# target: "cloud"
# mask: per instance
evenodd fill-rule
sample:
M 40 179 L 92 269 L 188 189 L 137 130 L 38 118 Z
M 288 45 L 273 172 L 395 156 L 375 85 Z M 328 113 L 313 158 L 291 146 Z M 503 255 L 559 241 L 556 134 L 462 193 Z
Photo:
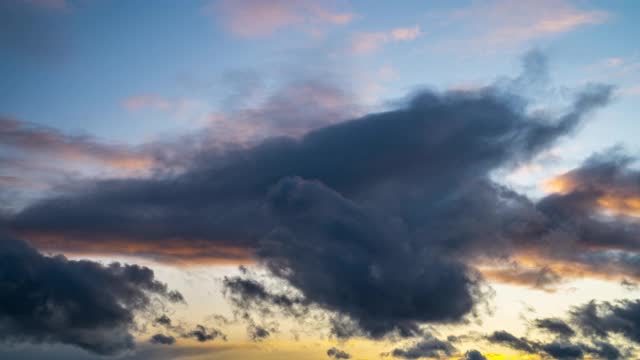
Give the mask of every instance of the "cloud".
M 121 353 L 133 349 L 134 345 L 133 331 L 135 314 L 150 309 L 154 298 L 171 302 L 183 302 L 182 294 L 167 289 L 166 285 L 155 279 L 153 271 L 145 267 L 115 263 L 106 266 L 90 261 L 71 261 L 59 255 L 52 257 L 44 256 L 24 242 L 3 236 L 0 240 L 0 298 L 0 340 L 7 342 L 52 343 L 73 345 L 94 353 L 109 355 Z
M 534 326 L 539 329 L 565 337 L 571 337 L 575 335 L 575 331 L 565 322 L 561 319 L 555 318 L 547 318 L 543 319 L 538 319 L 534 322 Z
M 327 356 L 328 356 L 335 359 L 350 359 L 351 355 L 342 350 L 339 349 L 335 347 L 333 347 L 327 350 Z
M 469 6 L 455 11 L 446 15 L 446 26 L 457 27 L 464 25 L 464 31 L 461 38 L 454 38 L 444 39 L 444 44 L 454 48 L 463 46 L 467 49 L 471 47 L 483 50 L 517 46 L 532 41 L 572 31 L 586 26 L 604 23 L 612 16 L 603 10 L 579 9 L 569 1 L 565 0 L 524 1 L 514 2 L 503 0 L 493 1 L 475 1 Z
M 249 337 L 252 341 L 256 342 L 261 341 L 268 338 L 271 334 L 271 332 L 267 329 L 266 328 L 261 326 L 254 325 L 249 328 Z
M 480 351 L 474 350 L 470 350 L 465 353 L 465 356 L 460 360 L 486 360 L 488 359 L 479 352 Z
M 396 330 L 403 334 L 418 333 L 417 322 L 455 322 L 471 311 L 480 294 L 478 280 L 471 269 L 459 263 L 445 260 L 426 253 L 412 251 L 410 240 L 403 226 L 377 216 L 321 184 L 296 178 L 283 178 L 271 191 L 268 197 L 268 204 L 283 226 L 282 230 L 276 230 L 267 237 L 257 254 L 271 272 L 284 279 L 316 303 L 327 309 L 348 315 L 367 336 L 378 338 Z M 443 302 L 435 299 L 433 294 L 438 294 L 438 298 L 450 300 Z M 410 264 L 406 272 L 396 271 Z M 323 270 L 318 274 L 318 264 Z M 415 304 L 411 308 L 404 304 Z
M 582 166 L 545 182 L 545 188 L 550 192 L 560 194 L 557 196 L 572 196 L 576 197 L 580 194 L 581 202 L 574 205 L 591 209 L 597 209 L 618 215 L 640 216 L 640 191 L 637 187 L 640 183 L 640 170 L 632 169 L 635 159 L 626 155 L 619 149 L 614 149 L 594 155 L 587 160 Z
M 145 343 L 140 343 L 136 348 L 136 352 L 130 352 L 119 355 L 114 358 L 125 360 L 191 360 L 198 357 L 209 357 L 218 352 L 228 350 L 228 347 L 213 347 L 193 345 L 194 346 L 158 346 L 157 344 Z M 71 346 L 47 345 L 27 346 L 4 347 L 0 349 L 0 355 L 3 359 L 22 360 L 42 359 L 53 360 L 103 360 L 108 357 L 102 355 L 90 353 Z
M 354 116 L 360 111 L 353 96 L 329 81 L 321 79 L 308 79 L 294 82 L 280 88 L 256 106 L 239 109 L 226 114 L 210 117 L 211 132 L 224 134 L 227 140 L 232 139 L 236 142 L 252 143 L 269 137 L 282 136 L 300 137 L 311 130 L 346 120 Z
M 413 27 L 399 28 L 395 28 L 387 32 L 364 32 L 358 33 L 352 38 L 351 51 L 358 54 L 373 52 L 386 44 L 393 42 L 400 42 L 413 41 L 423 34 L 417 25 Z
M 454 346 L 447 341 L 443 341 L 436 338 L 431 335 L 427 335 L 425 338 L 406 349 L 396 348 L 390 353 L 394 357 L 406 359 L 433 358 L 439 359 L 443 356 L 449 357 L 453 355 L 456 350 Z
M 599 358 L 613 360 L 621 358 L 621 353 L 619 349 L 613 345 L 609 343 L 594 339 L 592 345 L 581 343 L 571 343 L 565 338 L 561 337 L 547 343 L 531 340 L 524 337 L 517 337 L 506 331 L 499 330 L 486 337 L 489 342 L 502 345 L 529 354 L 537 354 L 546 357 L 550 356 L 555 359 L 582 359 L 585 354 L 595 355 Z
M 274 137 L 257 145 L 220 152 L 204 152 L 189 160 L 182 173 L 153 175 L 143 178 L 103 180 L 35 203 L 4 220 L 11 230 L 26 235 L 41 248 L 63 248 L 67 251 L 120 251 L 164 259 L 187 261 L 227 255 L 232 260 L 251 258 L 288 286 L 292 293 L 271 292 L 259 282 L 231 277 L 225 284 L 233 301 L 242 307 L 259 307 L 263 303 L 297 311 L 309 306 L 330 312 L 335 336 L 365 335 L 376 339 L 394 333 L 406 336 L 421 334 L 421 323 L 454 323 L 466 320 L 485 300 L 484 281 L 473 264 L 539 250 L 548 245 L 539 239 L 559 233 L 550 198 L 537 203 L 493 181 L 491 176 L 497 169 L 514 168 L 554 145 L 558 139 L 571 133 L 590 113 L 609 102 L 611 87 L 593 84 L 577 91 L 572 102 L 563 111 L 531 112 L 515 87 L 499 84 L 464 92 L 419 92 L 394 109 L 318 128 L 298 137 Z M 542 66 L 525 66 L 525 71 L 545 74 L 543 61 L 535 63 Z M 515 79 L 535 79 L 535 73 Z
M 559 359 L 583 359 L 583 349 L 578 345 L 568 343 L 556 342 L 551 343 L 542 345 L 541 349 L 554 358 Z
M 122 104 L 125 108 L 131 111 L 135 111 L 147 108 L 161 110 L 167 110 L 173 107 L 172 101 L 164 98 L 157 94 L 142 94 L 129 97 L 124 100 Z
M 238 36 L 251 38 L 268 36 L 279 30 L 294 26 L 309 30 L 318 27 L 328 25 L 343 25 L 348 23 L 356 16 L 351 13 L 334 11 L 316 2 L 308 0 L 270 0 L 266 1 L 252 0 L 240 2 L 227 0 L 212 2 L 207 10 L 215 15 L 228 31 Z
M 154 320 L 155 323 L 165 326 L 171 326 L 171 319 L 165 314 L 162 315 Z
M 21 151 L 22 156 L 29 155 L 52 158 L 90 162 L 95 162 L 117 168 L 132 169 L 139 169 L 149 167 L 152 160 L 149 155 L 126 146 L 104 143 L 98 141 L 90 136 L 80 135 L 68 135 L 47 127 L 0 116 L 0 147 Z
M 526 286 L 550 292 L 555 291 L 556 286 L 562 282 L 563 278 L 560 274 L 556 273 L 551 267 L 547 266 L 526 267 L 516 262 L 505 262 L 507 263 L 494 264 L 484 267 L 480 266 L 480 270 L 487 279 L 498 282 L 503 283 Z
M 162 334 L 158 333 L 159 334 L 154 334 L 150 339 L 149 341 L 154 344 L 167 345 L 171 345 L 175 344 L 176 339 L 172 336 Z
M 640 233 L 640 224 L 635 203 L 640 182 L 640 173 L 633 166 L 635 159 L 625 154 L 619 149 L 615 149 L 593 155 L 580 166 L 547 182 L 547 188 L 553 192 L 537 202 L 536 207 L 546 218 L 546 229 L 537 236 L 546 246 L 529 247 L 528 256 L 549 267 L 559 274 L 574 276 L 599 274 L 604 278 L 620 280 L 625 277 L 636 279 L 638 275 L 637 265 L 640 258 L 638 254 L 638 237 Z
M 209 328 L 200 324 L 191 327 L 181 322 L 175 324 L 165 313 L 160 316 L 155 318 L 153 321 L 154 326 L 158 325 L 164 328 L 166 332 L 168 332 L 182 339 L 192 339 L 202 343 L 219 339 L 227 342 L 227 335 L 217 328 Z M 151 342 L 155 343 L 172 345 L 176 342 L 176 338 L 171 335 L 157 334 L 152 337 Z
M 488 342 L 504 345 L 508 347 L 528 353 L 536 353 L 537 344 L 531 342 L 525 338 L 519 338 L 506 331 L 500 330 L 502 331 L 496 331 L 492 334 L 487 337 Z
M 584 335 L 591 336 L 597 339 L 606 339 L 611 334 L 620 334 L 626 338 L 636 343 L 640 343 L 640 300 L 622 300 L 614 303 L 608 302 L 597 303 L 596 301 L 592 301 L 584 305 L 577 307 L 571 311 L 572 321 L 578 326 Z
M 205 326 L 201 325 L 196 325 L 195 329 L 192 330 L 182 335 L 185 338 L 193 338 L 199 342 L 203 342 L 212 341 L 218 338 L 222 338 L 222 339 L 226 340 L 226 335 L 217 329 L 213 329 L 209 330 Z

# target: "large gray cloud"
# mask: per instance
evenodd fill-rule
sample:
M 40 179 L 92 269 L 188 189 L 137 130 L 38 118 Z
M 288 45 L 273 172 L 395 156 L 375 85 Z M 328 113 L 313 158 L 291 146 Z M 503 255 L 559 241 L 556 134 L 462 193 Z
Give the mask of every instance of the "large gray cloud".
M 424 90 L 398 108 L 314 130 L 299 138 L 274 138 L 248 149 L 202 154 L 180 174 L 133 179 L 107 180 L 35 203 L 6 220 L 8 227 L 39 243 L 69 251 L 103 251 L 123 242 L 140 254 L 163 260 L 254 257 L 276 276 L 301 293 L 297 301 L 336 313 L 335 335 L 359 334 L 378 338 L 396 330 L 403 335 L 419 334 L 421 322 L 456 322 L 473 313 L 477 303 L 483 300 L 481 276 L 470 265 L 475 258 L 508 256 L 514 249 L 530 244 L 547 230 L 546 208 L 491 180 L 493 172 L 528 160 L 574 130 L 588 113 L 610 101 L 610 87 L 593 85 L 580 90 L 568 108 L 557 117 L 529 111 L 525 100 L 513 92 L 493 86 L 474 91 L 438 93 Z M 270 301 L 286 299 L 253 292 L 256 288 L 232 279 L 226 285 L 235 285 L 235 295 L 249 290 L 250 299 Z
M 135 265 L 123 265 L 116 263 L 106 266 L 90 261 L 72 261 L 60 256 L 50 257 L 42 255 L 24 242 L 4 236 L 0 239 L 0 340 L 14 342 L 53 343 L 73 345 L 98 354 L 117 354 L 134 348 L 133 330 L 135 313 L 151 308 L 153 297 L 173 302 L 183 301 L 181 294 L 167 289 L 166 285 L 155 279 L 153 271 L 148 268 Z

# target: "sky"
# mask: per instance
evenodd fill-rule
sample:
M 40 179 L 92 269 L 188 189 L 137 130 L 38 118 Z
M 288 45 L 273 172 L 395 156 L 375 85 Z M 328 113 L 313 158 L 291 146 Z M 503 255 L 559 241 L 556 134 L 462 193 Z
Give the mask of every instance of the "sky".
M 640 173 L 637 113 L 640 90 L 639 2 L 574 0 L 369 1 L 253 0 L 0 0 L 0 359 L 452 359 L 640 359 Z

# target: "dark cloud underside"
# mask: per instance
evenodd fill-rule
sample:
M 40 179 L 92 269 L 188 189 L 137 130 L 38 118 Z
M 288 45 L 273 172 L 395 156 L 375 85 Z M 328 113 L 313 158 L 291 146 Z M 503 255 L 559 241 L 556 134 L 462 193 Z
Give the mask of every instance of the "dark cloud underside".
M 3 236 L 0 240 L 0 340 L 12 342 L 52 343 L 73 345 L 98 354 L 112 355 L 132 349 L 134 345 L 132 331 L 135 313 L 151 308 L 153 296 L 172 302 L 183 301 L 179 293 L 167 290 L 166 285 L 155 279 L 153 271 L 148 268 L 135 265 L 123 265 L 116 263 L 106 266 L 90 261 L 71 261 L 61 256 L 49 257 L 42 255 L 22 241 Z

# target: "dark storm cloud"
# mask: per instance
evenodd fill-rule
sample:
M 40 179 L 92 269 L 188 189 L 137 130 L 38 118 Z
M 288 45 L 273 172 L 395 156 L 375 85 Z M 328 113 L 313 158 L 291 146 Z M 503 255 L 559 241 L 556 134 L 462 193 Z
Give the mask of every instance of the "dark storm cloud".
M 335 336 L 362 335 L 378 338 L 394 332 L 404 336 L 420 334 L 420 322 L 450 323 L 464 320 L 484 299 L 481 276 L 470 265 L 475 258 L 507 256 L 524 242 L 546 233 L 546 215 L 525 197 L 490 180 L 493 172 L 528 160 L 574 130 L 588 113 L 610 101 L 610 87 L 591 85 L 578 92 L 572 104 L 558 118 L 527 110 L 526 100 L 507 90 L 489 87 L 474 91 L 437 93 L 426 90 L 414 96 L 402 107 L 314 130 L 299 138 L 275 138 L 248 149 L 201 155 L 181 174 L 140 179 L 108 180 L 35 203 L 7 220 L 10 229 L 29 235 L 33 242 L 70 251 L 101 251 L 124 248 L 163 260 L 190 260 L 224 255 L 236 260 L 252 256 L 300 294 L 295 296 L 268 291 L 258 282 L 241 278 L 228 279 L 224 284 L 238 305 L 254 306 L 261 302 L 293 309 L 315 306 L 336 314 L 333 321 Z
M 203 325 L 199 324 L 192 327 L 181 322 L 175 323 L 165 314 L 160 315 L 162 316 L 157 317 L 153 320 L 153 324 L 162 326 L 166 331 L 176 336 L 157 334 L 161 336 L 169 337 L 172 339 L 155 339 L 156 342 L 161 343 L 162 340 L 167 340 L 173 343 L 176 341 L 175 337 L 186 339 L 192 339 L 201 342 L 206 342 L 218 339 L 222 339 L 223 341 L 227 341 L 227 336 L 220 330 L 216 328 L 209 328 Z M 151 342 L 155 342 L 153 338 Z
M 327 356 L 331 357 L 335 359 L 350 359 L 351 355 L 346 352 L 335 347 L 333 347 L 327 350 Z
M 98 354 L 116 354 L 134 348 L 134 339 L 131 333 L 135 313 L 151 308 L 152 297 L 159 297 L 171 301 L 178 301 L 182 299 L 181 295 L 167 289 L 166 285 L 156 280 L 153 271 L 148 268 L 135 265 L 123 265 L 116 263 L 106 266 L 90 261 L 71 261 L 61 256 L 49 257 L 42 255 L 22 241 L 3 236 L 0 240 L 0 340 L 12 342 L 55 343 L 73 345 Z
M 476 350 L 471 350 L 466 352 L 464 357 L 459 360 L 487 360 L 487 358 L 478 351 Z
M 171 326 L 172 322 L 170 318 L 165 314 L 162 315 L 154 320 L 156 322 L 154 323 L 160 324 L 166 326 Z
M 538 345 L 523 337 L 519 338 L 506 331 L 500 330 L 502 331 L 496 331 L 492 334 L 487 337 L 487 340 L 492 343 L 500 344 L 508 347 L 528 353 L 535 353 Z
M 266 328 L 261 326 L 255 325 L 249 327 L 248 331 L 250 339 L 255 342 L 258 342 L 268 338 L 271 334 L 271 332 Z
M 580 342 L 574 343 L 568 341 L 566 336 L 559 337 L 552 341 L 547 343 L 536 341 L 523 337 L 517 337 L 506 331 L 497 331 L 486 337 L 489 342 L 509 347 L 516 350 L 531 354 L 537 354 L 563 360 L 583 358 L 585 354 L 589 354 L 601 359 L 614 360 L 621 358 L 623 353 L 615 346 L 607 342 L 597 339 L 593 339 L 592 345 L 585 344 Z M 558 324 L 554 320 L 554 327 Z
M 394 357 L 408 359 L 431 358 L 440 358 L 444 356 L 449 357 L 456 351 L 455 347 L 447 341 L 440 340 L 428 334 L 426 337 L 409 348 L 403 349 L 398 348 L 393 350 L 390 354 Z
M 154 344 L 169 345 L 174 345 L 176 341 L 174 337 L 169 335 L 165 335 L 159 333 L 154 335 L 150 338 L 150 342 Z
M 0 348 L 0 359 L 23 360 L 45 359 L 48 360 L 100 360 L 109 359 L 102 355 L 91 353 L 82 350 L 75 347 L 55 345 L 21 346 L 9 346 Z M 228 349 L 221 347 L 185 346 L 158 346 L 157 344 L 141 343 L 136 348 L 136 352 L 128 352 L 118 356 L 116 359 L 121 360 L 192 360 L 199 357 L 207 357 L 215 356 L 216 352 L 228 350 Z
M 595 347 L 587 347 L 587 352 L 588 352 L 596 356 L 606 360 L 615 360 L 623 358 L 622 352 L 615 346 L 610 343 L 596 340 L 594 343 Z
M 305 299 L 287 294 L 278 293 L 274 293 L 267 289 L 264 284 L 254 279 L 235 277 L 226 277 L 223 282 L 225 293 L 231 301 L 237 308 L 242 310 L 259 309 L 261 313 L 271 313 L 273 309 L 282 311 L 287 314 L 299 316 L 306 312 L 308 303 Z
M 226 341 L 227 339 L 226 335 L 219 330 L 214 328 L 213 329 L 209 329 L 202 325 L 196 325 L 195 329 L 192 330 L 183 334 L 182 337 L 187 338 L 193 338 L 199 342 L 203 342 L 212 341 L 218 338 L 220 338 Z
M 619 334 L 632 341 L 640 344 L 640 300 L 622 300 L 614 303 L 608 302 L 604 302 L 600 303 L 592 301 L 582 306 L 575 308 L 571 313 L 572 319 L 580 329 L 584 335 L 600 339 L 605 339 L 612 334 Z
M 284 279 L 321 307 L 348 315 L 369 336 L 376 338 L 395 330 L 405 333 L 417 333 L 417 322 L 439 322 L 456 321 L 472 310 L 480 295 L 477 279 L 473 277 L 472 271 L 461 263 L 445 260 L 414 248 L 403 224 L 398 224 L 365 209 L 318 182 L 306 181 L 300 178 L 284 178 L 268 194 L 268 205 L 281 221 L 285 230 L 277 230 L 265 239 L 258 253 L 272 273 Z
M 470 193 L 483 191 L 483 182 L 492 170 L 530 157 L 573 129 L 586 113 L 608 101 L 610 88 L 593 86 L 583 91 L 566 114 L 556 119 L 528 115 L 512 104 L 516 95 L 500 93 L 489 88 L 474 92 L 457 92 L 441 94 L 425 92 L 414 97 L 405 108 L 369 116 L 316 130 L 297 140 L 286 138 L 273 139 L 246 151 L 231 152 L 225 159 L 212 164 L 205 157 L 184 174 L 179 177 L 101 181 L 91 188 L 37 203 L 16 216 L 12 225 L 15 229 L 37 233 L 65 233 L 79 239 L 83 235 L 106 238 L 204 240 L 241 246 L 251 246 L 272 227 L 260 210 L 264 194 L 283 177 L 294 176 L 320 181 L 341 194 L 376 206 L 385 200 L 384 186 L 396 191 L 401 186 L 414 190 L 412 206 L 425 201 L 441 205 L 415 210 L 416 215 L 397 213 L 412 226 L 427 217 L 434 218 L 429 225 L 437 223 L 435 217 L 456 215 L 460 207 L 473 204 Z M 444 234 L 438 237 L 457 238 L 467 234 Z M 411 194 L 401 194 L 404 201 Z
M 550 332 L 554 334 L 566 337 L 570 337 L 575 335 L 575 332 L 564 320 L 555 318 L 546 318 L 544 319 L 539 319 L 535 320 L 534 325 L 539 329 Z
M 559 359 L 567 359 L 565 360 L 574 359 L 581 359 L 584 354 L 582 349 L 580 346 L 573 344 L 558 342 L 551 342 L 553 343 L 545 344 L 541 345 L 541 349 L 554 358 Z

